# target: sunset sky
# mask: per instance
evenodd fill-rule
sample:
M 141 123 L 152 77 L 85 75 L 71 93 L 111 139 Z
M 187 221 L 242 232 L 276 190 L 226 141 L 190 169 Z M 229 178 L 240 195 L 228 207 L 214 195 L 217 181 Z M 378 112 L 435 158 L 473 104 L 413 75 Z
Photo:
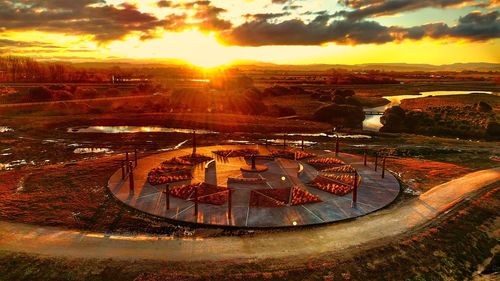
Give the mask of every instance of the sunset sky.
M 337 63 L 346 64 L 396 62 L 442 64 L 461 62 L 500 62 L 500 20 L 499 16 L 500 0 L 306 0 L 223 0 L 199 1 L 53 0 L 0 0 L 0 54 L 23 55 L 52 60 L 179 59 L 201 66 L 211 67 L 239 60 L 251 60 L 287 64 Z

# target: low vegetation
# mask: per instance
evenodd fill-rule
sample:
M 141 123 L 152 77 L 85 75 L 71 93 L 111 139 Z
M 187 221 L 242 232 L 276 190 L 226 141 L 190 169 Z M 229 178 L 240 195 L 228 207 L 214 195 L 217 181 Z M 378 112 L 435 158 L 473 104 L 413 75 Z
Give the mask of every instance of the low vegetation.
M 396 106 L 387 110 L 381 120 L 384 125 L 381 129 L 382 132 L 407 132 L 428 135 L 451 136 L 473 138 L 483 137 L 496 139 L 500 137 L 499 123 L 500 113 L 500 97 L 481 94 L 473 94 L 465 96 L 459 96 L 429 97 L 425 98 L 403 100 L 401 106 Z

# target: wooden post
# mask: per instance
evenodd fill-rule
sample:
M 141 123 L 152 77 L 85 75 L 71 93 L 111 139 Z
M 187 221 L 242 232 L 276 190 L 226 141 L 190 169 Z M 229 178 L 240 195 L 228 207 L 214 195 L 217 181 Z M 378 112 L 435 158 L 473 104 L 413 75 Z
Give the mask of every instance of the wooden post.
M 338 156 L 339 152 L 339 138 L 338 133 L 336 139 L 335 155 Z
M 133 193 L 134 191 L 135 186 L 134 185 L 134 176 L 132 167 L 132 163 L 130 162 L 128 163 L 129 169 L 129 182 L 130 192 Z
M 196 218 L 198 215 L 198 186 L 200 185 L 196 185 L 195 188 L 194 193 L 195 199 L 194 197 L 195 201 L 194 214 Z
M 196 132 L 197 131 L 193 130 L 192 149 L 192 157 L 194 157 L 196 153 Z
M 134 163 L 136 168 L 138 163 L 137 149 L 138 148 L 134 148 Z
M 364 166 L 367 166 L 367 151 L 365 148 L 364 153 Z
M 256 160 L 255 162 L 256 157 L 253 153 L 251 156 L 251 168 L 252 170 L 256 170 Z
M 265 141 L 265 145 L 267 148 L 268 144 L 268 140 L 266 136 Z
M 381 177 L 384 178 L 385 176 L 385 167 L 386 157 L 383 158 L 382 167 L 382 173 Z
M 304 148 L 304 139 L 302 139 L 301 142 L 301 149 L 303 152 Z
M 126 179 L 125 178 L 125 161 L 123 160 L 121 160 L 121 166 L 122 176 L 122 180 Z
M 378 163 L 378 153 L 376 153 L 375 158 L 375 171 L 377 171 Z
M 230 189 L 228 189 L 228 220 L 232 221 L 232 190 Z
M 169 196 L 170 198 L 169 189 L 169 184 L 166 184 L 166 188 L 165 192 L 166 196 L 166 209 L 169 210 L 170 208 L 170 201 Z
M 129 153 L 130 152 L 126 151 L 126 160 L 125 158 L 126 163 L 127 173 L 129 173 L 129 167 L 130 169 L 129 164 Z
M 352 198 L 352 207 L 354 207 L 356 205 L 357 199 L 358 180 L 358 174 L 359 173 L 355 172 L 354 180 L 354 184 Z

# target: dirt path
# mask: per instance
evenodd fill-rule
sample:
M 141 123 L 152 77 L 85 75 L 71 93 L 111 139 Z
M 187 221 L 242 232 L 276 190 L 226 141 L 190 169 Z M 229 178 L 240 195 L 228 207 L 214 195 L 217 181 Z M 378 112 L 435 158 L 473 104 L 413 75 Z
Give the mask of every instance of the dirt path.
M 76 103 L 86 102 L 103 101 L 107 101 L 126 100 L 130 99 L 132 100 L 136 100 L 140 98 L 150 98 L 154 95 L 132 95 L 130 96 L 108 97 L 95 98 L 91 99 L 81 99 L 59 100 L 54 101 L 32 102 L 19 103 L 1 104 L 0 108 L 6 108 L 27 107 L 41 105 L 67 104 Z
M 475 172 L 435 187 L 412 201 L 395 209 L 381 211 L 349 222 L 291 232 L 262 234 L 251 237 L 228 237 L 201 239 L 174 239 L 166 237 L 146 236 L 114 236 L 76 231 L 71 231 L 13 223 L 0 222 L 0 250 L 41 254 L 45 255 L 90 258 L 143 259 L 155 259 L 173 261 L 273 258 L 278 258 L 287 256 L 315 254 L 335 251 L 403 233 L 432 219 L 482 188 L 500 181 L 500 168 L 491 169 Z

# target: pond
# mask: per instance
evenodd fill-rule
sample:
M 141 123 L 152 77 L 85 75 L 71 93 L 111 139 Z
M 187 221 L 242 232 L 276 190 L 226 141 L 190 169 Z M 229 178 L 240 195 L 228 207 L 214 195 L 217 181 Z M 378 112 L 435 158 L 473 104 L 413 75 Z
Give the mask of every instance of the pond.
M 175 128 L 171 128 L 150 126 L 90 126 L 88 127 L 80 127 L 68 128 L 67 132 L 76 133 L 107 133 L 109 134 L 124 133 L 179 133 L 190 134 L 194 131 L 191 129 Z M 198 134 L 218 134 L 218 132 L 197 129 L 196 132 Z
M 427 92 L 420 92 L 420 95 L 406 95 L 386 96 L 382 97 L 390 101 L 387 105 L 371 108 L 365 108 L 364 111 L 367 112 L 383 112 L 389 108 L 395 106 L 400 105 L 403 99 L 410 99 L 421 98 L 431 96 L 461 95 L 471 94 L 475 93 L 492 94 L 492 92 L 478 91 L 431 91 Z M 367 115 L 363 123 L 363 129 L 370 131 L 377 131 L 383 126 L 380 122 L 381 115 Z
M 190 134 L 194 131 L 192 129 L 159 127 L 143 126 L 89 126 L 87 127 L 76 127 L 68 128 L 66 132 L 75 133 L 105 133 L 109 134 L 126 133 L 139 133 L 143 132 L 150 133 L 173 133 Z M 329 132 L 319 132 L 317 133 L 289 133 L 285 134 L 281 133 L 274 133 L 270 135 L 281 137 L 283 136 L 314 137 L 320 137 L 335 138 L 336 134 Z M 369 139 L 371 137 L 367 135 L 338 133 L 339 138 Z M 196 129 L 196 135 L 203 135 L 218 134 L 221 132 L 206 130 Z M 251 135 L 251 133 L 235 132 L 237 133 Z

